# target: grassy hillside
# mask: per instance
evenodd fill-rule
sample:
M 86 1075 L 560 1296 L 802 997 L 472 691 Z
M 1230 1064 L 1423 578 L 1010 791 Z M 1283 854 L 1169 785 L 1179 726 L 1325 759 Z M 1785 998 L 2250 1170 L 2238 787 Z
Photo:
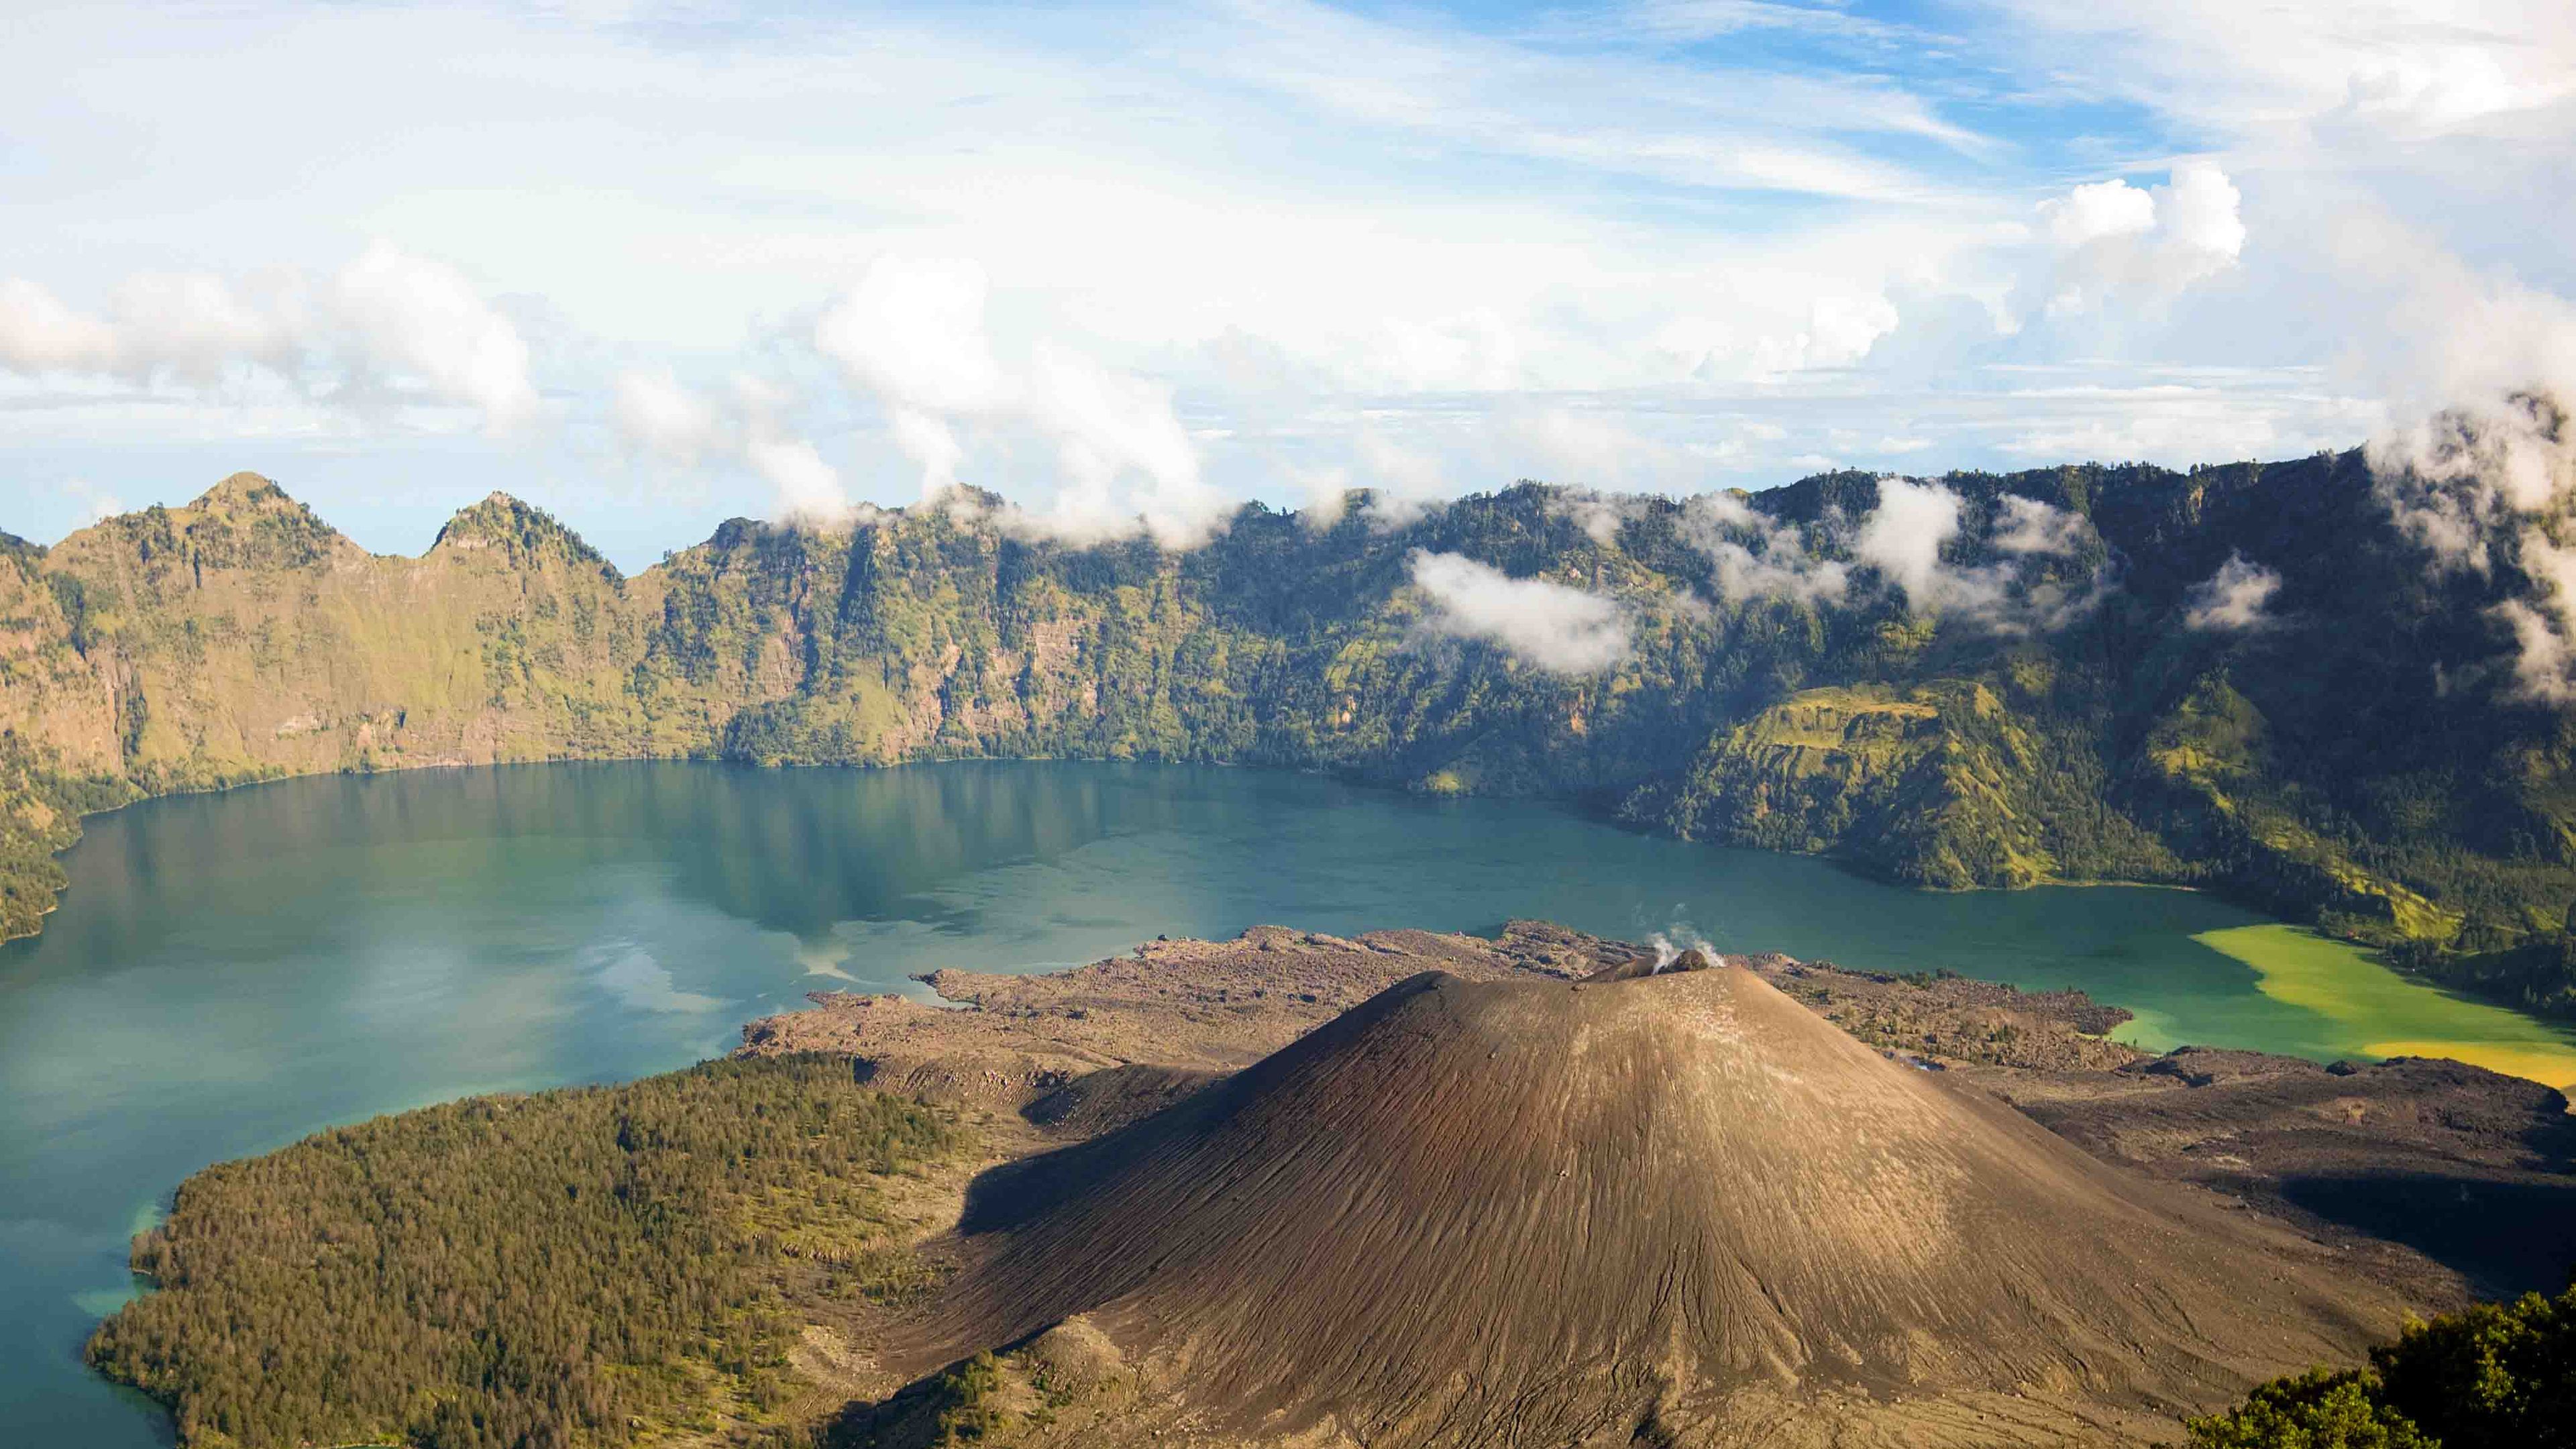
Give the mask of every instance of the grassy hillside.
M 1569 797 L 1688 837 L 1832 854 L 1894 879 L 1945 888 L 2113 878 L 2200 884 L 2401 954 L 2410 964 L 2526 1006 L 2576 1008 L 2564 926 L 2576 894 L 2576 719 L 2510 696 L 2502 579 L 2429 571 L 2355 455 L 2195 470 L 2083 467 L 1943 479 L 1964 504 L 1938 565 L 1957 587 L 1893 588 L 1855 554 L 1855 527 L 1881 500 L 1870 476 L 1831 474 L 1746 499 L 1597 499 L 1529 483 L 1382 528 L 1355 512 L 1330 528 L 1250 505 L 1208 546 L 1176 554 L 1139 540 L 1070 548 L 936 508 L 881 515 L 839 533 L 739 522 L 630 580 L 548 517 L 498 494 L 459 513 L 421 558 L 369 556 L 263 479 L 238 474 L 190 505 L 113 518 L 45 550 L 11 541 L 0 555 L 0 862 L 10 932 L 32 929 L 74 814 L 144 794 L 306 772 L 525 759 L 688 756 L 849 765 L 1003 754 L 1207 760 L 1322 768 L 1393 786 Z M 1415 551 L 1450 553 L 1616 598 L 1628 613 L 1626 658 L 1594 676 L 1551 674 L 1494 645 L 1425 627 L 1436 607 L 1410 576 Z M 2280 574 L 2262 628 L 2190 629 L 2193 589 L 2238 554 Z

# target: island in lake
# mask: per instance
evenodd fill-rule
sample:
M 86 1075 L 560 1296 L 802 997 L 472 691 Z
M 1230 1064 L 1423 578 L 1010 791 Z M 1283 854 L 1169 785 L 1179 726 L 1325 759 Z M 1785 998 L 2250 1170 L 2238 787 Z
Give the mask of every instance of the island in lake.
M 734 1058 L 629 1085 L 473 1100 L 348 1126 L 193 1178 L 135 1258 L 162 1285 L 99 1329 L 92 1361 L 172 1404 L 189 1444 L 410 1443 L 1480 1443 L 1527 1430 L 1556 1443 L 2041 1445 L 2165 1441 L 2274 1376 L 2351 1369 L 2414 1314 L 2467 1312 L 2401 1338 L 2382 1378 L 2299 1378 L 2263 1394 L 2372 1416 L 2450 1412 L 2407 1386 L 2470 1325 L 2492 1345 L 2550 1333 L 2549 1306 L 2466 1307 L 2563 1282 L 2576 1253 L 2576 1123 L 2558 1091 L 2451 1061 L 2333 1063 L 2193 1048 L 2152 1056 L 2103 1037 L 2125 1013 L 2077 994 L 1616 941 L 1519 921 L 1493 939 L 1403 930 L 1344 937 L 1260 927 L 1228 942 L 1164 941 L 1058 975 L 930 974 L 941 1007 L 897 996 L 818 995 L 814 1009 L 751 1023 Z

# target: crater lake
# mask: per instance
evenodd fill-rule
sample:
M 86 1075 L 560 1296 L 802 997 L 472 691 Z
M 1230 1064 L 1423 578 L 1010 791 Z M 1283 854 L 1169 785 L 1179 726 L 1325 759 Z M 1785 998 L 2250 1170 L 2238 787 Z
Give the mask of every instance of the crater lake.
M 1399 925 L 1481 933 L 1529 916 L 1615 937 L 1693 930 L 1727 951 L 1773 949 L 1875 971 L 1951 970 L 2035 988 L 2076 987 L 2139 1013 L 2121 1035 L 2151 1049 L 2191 1041 L 2334 1058 L 2386 1047 L 2484 1060 L 2558 1083 L 2576 1079 L 2576 1038 L 2556 1027 L 2429 989 L 2336 946 L 2200 893 L 2124 886 L 1935 895 L 1872 882 L 1827 862 L 1644 837 L 1543 802 L 1411 797 L 1299 774 L 1206 767 L 1027 762 L 936 764 L 885 770 L 775 770 L 693 763 L 561 764 L 314 778 L 144 803 L 96 819 L 65 862 L 73 884 L 41 936 L 0 946 L 0 1304 L 0 1417 L 24 1443 L 121 1449 L 171 1441 L 159 1409 L 88 1374 L 79 1351 L 92 1326 L 133 1291 L 126 1246 L 189 1172 L 358 1118 L 469 1094 L 632 1078 L 724 1053 L 748 1019 L 797 1007 L 811 990 L 905 991 L 936 966 L 1039 972 L 1114 955 L 1156 935 L 1228 936 L 1261 922 L 1339 934 Z

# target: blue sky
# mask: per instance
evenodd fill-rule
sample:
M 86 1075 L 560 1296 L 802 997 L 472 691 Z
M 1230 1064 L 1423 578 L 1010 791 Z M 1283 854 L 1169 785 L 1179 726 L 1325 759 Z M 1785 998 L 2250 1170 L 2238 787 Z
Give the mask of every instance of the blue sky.
M 2552 4 L 1991 3 L 1896 5 L 1680 0 L 1601 6 L 1346 7 L 1264 0 L 1191 6 L 732 9 L 721 5 L 15 7 L 0 91 L 0 527 L 47 542 L 103 511 L 186 499 L 235 468 L 269 473 L 372 548 L 416 552 L 452 509 L 500 486 L 555 510 L 628 567 L 704 537 L 719 519 L 906 505 L 955 479 L 1000 490 L 1033 527 L 1086 537 L 1143 527 L 1186 541 L 1247 496 L 1298 507 L 1361 483 L 1412 501 L 1536 478 L 1663 493 L 1775 485 L 1830 464 L 1909 473 L 2133 457 L 2178 464 L 2345 448 L 2427 413 L 2575 373 L 2576 19 Z

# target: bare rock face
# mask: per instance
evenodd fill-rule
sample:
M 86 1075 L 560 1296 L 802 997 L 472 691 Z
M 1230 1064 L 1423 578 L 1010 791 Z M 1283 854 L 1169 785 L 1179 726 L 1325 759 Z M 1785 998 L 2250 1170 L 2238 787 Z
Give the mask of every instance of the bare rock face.
M 925 1371 L 984 1349 L 1031 1343 L 1069 1323 L 1155 1391 L 1123 1406 L 1111 1443 L 1169 1423 L 1197 1438 L 1414 1445 L 1631 1442 L 1960 1445 L 2123 1442 L 2170 1433 L 2172 1414 L 2229 1399 L 2252 1379 L 2357 1355 L 2404 1307 L 2392 1292 L 2336 1273 L 2315 1246 L 2111 1169 L 1972 1088 L 1889 1061 L 1744 969 L 1712 968 L 1580 981 L 1414 975 L 1250 1067 L 1127 1127 L 987 1175 L 960 1228 L 967 1270 L 891 1355 Z

